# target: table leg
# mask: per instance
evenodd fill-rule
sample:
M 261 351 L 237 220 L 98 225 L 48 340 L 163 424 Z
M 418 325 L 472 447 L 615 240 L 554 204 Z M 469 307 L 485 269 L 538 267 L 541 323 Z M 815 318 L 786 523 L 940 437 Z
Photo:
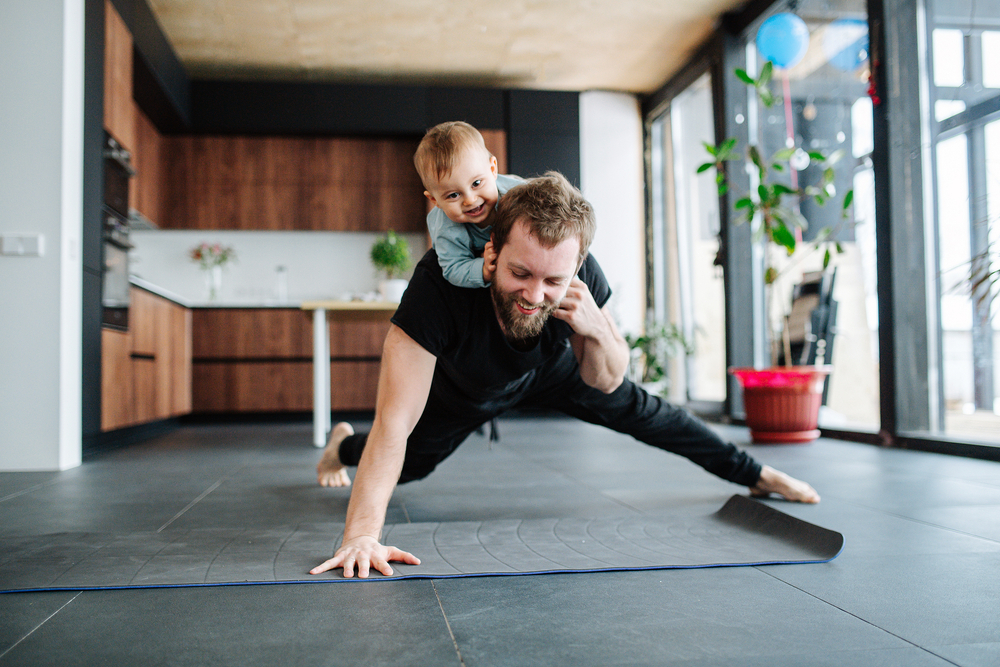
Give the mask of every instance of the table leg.
M 330 359 L 329 332 L 326 316 L 326 309 L 318 308 L 313 311 L 313 441 L 316 448 L 325 447 L 327 435 L 330 429 L 331 411 L 330 382 Z

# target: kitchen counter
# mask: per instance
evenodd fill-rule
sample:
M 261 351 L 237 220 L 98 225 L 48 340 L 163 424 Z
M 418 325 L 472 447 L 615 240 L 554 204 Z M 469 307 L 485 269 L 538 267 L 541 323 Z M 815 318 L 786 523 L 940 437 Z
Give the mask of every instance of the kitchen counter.
M 194 309 L 210 308 L 215 309 L 299 309 L 311 311 L 319 309 L 327 311 L 352 312 L 385 313 L 391 315 L 399 305 L 394 302 L 334 299 L 327 300 L 281 301 L 274 300 L 216 301 L 192 300 L 146 280 L 136 275 L 132 275 L 129 282 L 135 286 L 187 308 Z
M 187 308 L 191 308 L 192 304 L 189 300 L 181 296 L 176 293 L 149 282 L 136 275 L 130 275 L 129 280 L 130 284 L 135 286 Z

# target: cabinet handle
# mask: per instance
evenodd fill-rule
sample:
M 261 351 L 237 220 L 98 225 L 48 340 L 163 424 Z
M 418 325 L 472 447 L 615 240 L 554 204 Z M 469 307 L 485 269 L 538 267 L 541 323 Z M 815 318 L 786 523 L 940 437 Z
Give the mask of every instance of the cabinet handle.
M 156 358 L 154 354 L 136 353 L 132 352 L 130 356 L 132 359 L 145 360 L 155 361 Z

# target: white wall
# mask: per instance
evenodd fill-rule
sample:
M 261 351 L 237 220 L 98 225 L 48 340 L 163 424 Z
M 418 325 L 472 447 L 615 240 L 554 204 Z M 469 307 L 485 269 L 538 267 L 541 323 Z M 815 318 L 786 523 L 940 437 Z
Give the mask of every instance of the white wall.
M 582 93 L 580 97 L 581 141 L 581 191 L 594 207 L 598 225 L 597 234 L 591 249 L 604 271 L 613 292 L 610 308 L 623 332 L 640 333 L 643 324 L 645 307 L 644 276 L 644 190 L 642 124 L 639 102 L 634 95 L 599 91 Z
M 45 249 L 43 257 L 0 257 L 0 470 L 65 469 L 79 464 L 81 455 L 81 304 L 82 164 L 84 0 L 33 0 L 29 2 L 4 2 L 0 8 L 0 155 L 0 234 L 32 233 L 44 235 Z
M 222 288 L 216 301 L 219 305 L 272 304 L 277 302 L 277 265 L 287 268 L 288 303 L 298 303 L 306 300 L 348 298 L 374 292 L 381 278 L 370 262 L 370 246 L 381 234 L 356 232 L 302 232 L 161 230 L 157 231 L 133 231 L 130 238 L 136 248 L 130 253 L 130 272 L 181 297 L 190 305 L 207 304 L 208 289 L 204 272 L 188 255 L 190 249 L 203 242 L 233 247 L 237 261 L 224 267 Z M 405 234 L 415 263 L 427 250 L 427 234 Z

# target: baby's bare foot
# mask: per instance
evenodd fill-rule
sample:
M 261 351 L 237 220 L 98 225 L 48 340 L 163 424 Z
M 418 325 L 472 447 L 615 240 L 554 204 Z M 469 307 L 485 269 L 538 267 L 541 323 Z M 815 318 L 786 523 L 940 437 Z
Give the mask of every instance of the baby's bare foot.
M 750 487 L 751 495 L 755 497 L 765 497 L 772 493 L 779 495 L 789 501 L 807 503 L 816 503 L 820 502 L 820 496 L 809 484 L 793 478 L 766 465 L 762 467 L 760 478 L 754 487 Z
M 344 438 L 355 433 L 352 426 L 345 422 L 341 422 L 334 426 L 322 457 L 317 466 L 318 482 L 323 487 L 336 487 L 349 486 L 351 482 L 345 466 L 339 461 L 339 447 Z

